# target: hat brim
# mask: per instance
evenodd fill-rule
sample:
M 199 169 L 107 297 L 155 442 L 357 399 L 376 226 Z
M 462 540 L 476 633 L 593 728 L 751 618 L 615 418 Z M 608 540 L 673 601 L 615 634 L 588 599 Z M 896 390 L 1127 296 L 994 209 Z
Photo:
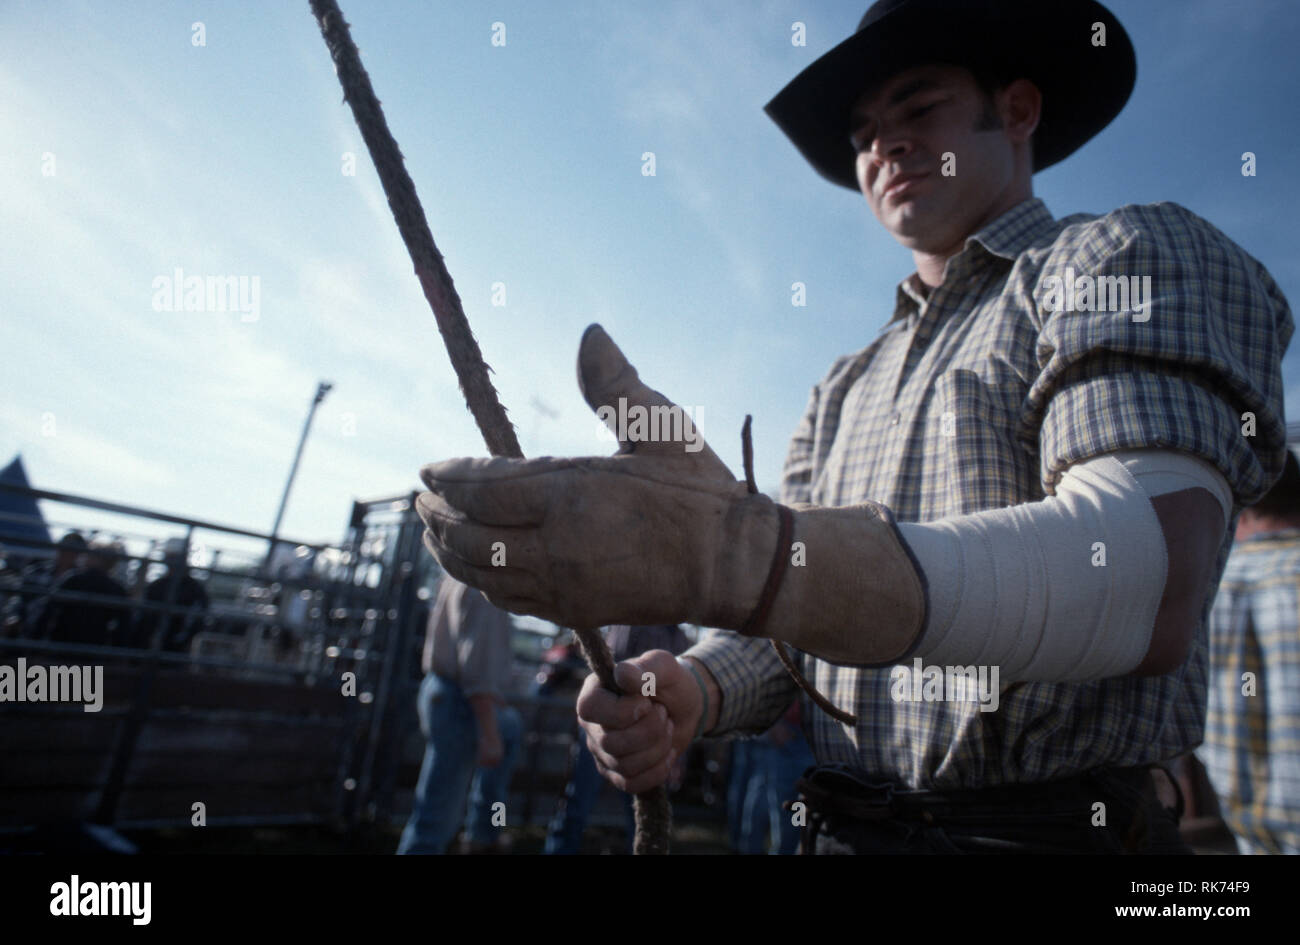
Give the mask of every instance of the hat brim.
M 902 70 L 925 63 L 949 63 L 972 68 L 989 68 L 1033 80 L 1043 95 L 1042 115 L 1033 139 L 1035 173 L 1062 161 L 1108 125 L 1125 106 L 1136 80 L 1136 58 L 1130 38 L 1116 18 L 1096 0 L 1052 0 L 1046 3 L 970 1 L 946 12 L 936 24 L 933 6 L 920 3 L 902 4 L 858 32 L 807 67 L 765 106 L 765 110 L 822 177 L 857 192 L 855 151 L 850 141 L 850 110 L 863 92 Z M 1105 46 L 1093 45 L 1094 23 L 1105 23 Z

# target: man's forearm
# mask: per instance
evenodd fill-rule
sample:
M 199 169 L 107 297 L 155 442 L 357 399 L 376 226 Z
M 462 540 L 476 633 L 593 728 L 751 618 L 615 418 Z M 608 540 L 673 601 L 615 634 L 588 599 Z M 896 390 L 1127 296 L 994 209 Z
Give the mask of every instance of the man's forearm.
M 703 662 L 691 657 L 682 657 L 692 665 L 698 674 L 698 678 L 703 685 L 705 694 L 704 717 L 699 727 L 700 734 L 707 734 L 717 725 L 721 703 L 721 691 L 715 678 Z
M 711 735 L 721 735 L 733 732 L 760 734 L 768 729 L 787 709 L 797 694 L 797 688 L 766 639 L 751 638 L 728 632 L 713 632 L 681 655 L 696 668 L 705 684 L 709 705 L 702 732 Z
M 1190 646 L 1232 505 L 1232 492 L 1223 476 L 1205 461 L 1171 450 L 1118 450 L 1074 464 L 1063 475 L 1055 496 L 1035 502 L 925 523 L 903 523 L 899 527 L 926 574 L 930 590 L 928 622 L 915 655 L 939 665 L 986 664 L 999 667 L 1002 682 L 1059 682 L 1122 676 L 1137 669 L 1152 674 L 1171 672 L 1182 663 Z

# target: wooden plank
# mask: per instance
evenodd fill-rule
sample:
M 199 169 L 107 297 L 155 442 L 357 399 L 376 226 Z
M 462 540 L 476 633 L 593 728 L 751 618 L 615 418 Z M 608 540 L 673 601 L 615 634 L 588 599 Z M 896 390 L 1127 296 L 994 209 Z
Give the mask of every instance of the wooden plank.
M 149 720 L 141 730 L 137 746 L 139 753 L 152 753 L 206 751 L 227 753 L 238 752 L 258 755 L 291 752 L 323 752 L 341 749 L 349 734 L 333 722 L 310 726 L 278 727 L 264 722 L 227 720 L 211 721 L 198 718 L 191 720 L 169 718 Z
M 188 707 L 193 708 L 232 709 L 251 712 L 261 711 L 341 717 L 349 708 L 348 697 L 342 695 L 342 684 L 325 688 L 311 688 L 298 684 L 282 684 L 217 677 L 181 671 L 162 670 L 156 679 L 151 699 L 152 706 L 160 708 Z
M 249 712 L 277 712 L 293 715 L 341 716 L 354 707 L 348 702 L 355 697 L 343 696 L 341 682 L 309 687 L 287 678 L 284 683 L 240 679 L 182 668 L 163 667 L 157 671 L 150 697 L 151 705 L 158 708 L 232 709 Z M 104 666 L 102 699 L 104 710 L 121 710 L 132 706 L 145 668 L 135 665 L 116 664 Z
M 0 790 L 0 827 L 29 826 L 47 822 L 88 819 L 92 815 L 99 796 L 98 791 L 81 788 L 60 788 L 43 787 Z
M 208 817 L 217 817 L 318 813 L 323 816 L 333 813 L 335 790 L 333 784 L 301 784 L 266 787 L 245 786 L 144 789 L 129 789 L 123 794 L 118 811 L 118 820 L 150 820 L 175 819 L 189 822 L 195 801 L 204 803 Z
M 0 769 L 0 791 L 10 788 L 57 788 L 74 787 L 97 790 L 106 779 L 111 758 L 110 752 L 106 750 L 95 753 L 75 753 L 7 754 Z
M 83 752 L 111 748 L 122 721 L 120 716 L 107 716 L 100 713 L 48 714 L 0 715 L 0 758 L 36 751 Z
M 336 794 L 334 784 L 324 782 L 264 787 L 242 786 L 145 789 L 129 789 L 124 793 L 118 814 L 118 821 L 163 820 L 190 823 L 195 802 L 204 802 L 209 817 L 250 817 L 312 814 L 326 820 L 335 813 Z M 99 792 L 64 788 L 0 790 L 0 827 L 10 828 L 62 821 L 87 820 L 93 815 Z
M 301 783 L 305 781 L 332 781 L 338 772 L 340 752 L 333 753 L 262 755 L 223 753 L 195 753 L 137 754 L 127 772 L 126 784 L 135 787 L 159 788 L 190 785 L 221 788 L 233 784 L 268 785 Z
M 269 753 L 298 750 L 305 745 L 333 744 L 349 738 L 349 727 L 339 720 L 324 719 L 288 726 L 271 719 L 210 718 L 196 713 L 192 718 L 169 717 L 150 719 L 141 730 L 138 746 L 140 750 L 221 750 Z M 52 751 L 61 753 L 88 752 L 111 748 L 123 721 L 121 716 L 74 713 L 30 713 L 0 717 L 0 758 L 13 754 Z

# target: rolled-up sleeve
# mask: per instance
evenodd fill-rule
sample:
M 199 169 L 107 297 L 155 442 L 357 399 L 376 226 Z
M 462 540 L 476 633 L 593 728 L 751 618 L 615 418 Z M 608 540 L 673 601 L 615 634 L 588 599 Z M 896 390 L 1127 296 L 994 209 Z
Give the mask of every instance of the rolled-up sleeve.
M 699 660 L 707 668 L 719 686 L 721 697 L 718 721 L 708 734 L 712 736 L 732 733 L 761 734 L 780 718 L 797 694 L 797 688 L 780 662 L 767 639 L 747 637 L 730 631 L 710 630 L 703 639 L 682 655 Z
M 1076 310 L 1062 309 L 1060 297 L 1047 305 L 1048 292 L 1039 295 L 1038 375 L 1027 396 L 1024 423 L 1039 426 L 1040 472 L 1044 488 L 1050 495 L 1069 465 L 1117 449 L 1150 447 L 1180 449 L 1214 464 L 1232 487 L 1237 508 L 1255 503 L 1281 475 L 1286 443 L 1281 362 L 1295 328 L 1289 306 L 1268 271 L 1209 223 L 1176 204 L 1126 207 L 1073 229 L 1057 241 L 1041 270 L 1042 278 L 1089 279 L 1098 290 L 1091 303 L 1075 292 Z M 1110 310 L 1095 310 L 1105 291 Z M 1124 310 L 1114 302 L 1128 296 Z

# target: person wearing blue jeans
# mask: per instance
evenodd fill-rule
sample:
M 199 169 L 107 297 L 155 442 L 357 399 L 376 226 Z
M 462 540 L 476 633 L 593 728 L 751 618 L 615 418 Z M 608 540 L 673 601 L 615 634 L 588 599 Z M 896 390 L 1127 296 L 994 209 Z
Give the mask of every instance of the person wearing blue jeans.
M 733 841 L 733 849 L 742 854 L 792 855 L 798 851 L 800 835 L 791 812 L 784 809 L 784 802 L 797 800 L 796 782 L 815 761 L 800 726 L 799 705 L 796 701 L 763 737 L 737 742 L 737 748 L 744 747 L 743 761 L 744 768 L 739 774 L 743 779 L 742 796 L 738 810 L 739 819 Z
M 426 673 L 416 702 L 422 730 L 427 741 L 412 812 L 398 847 L 398 854 L 443 854 L 464 822 L 472 849 L 493 846 L 500 827 L 492 823 L 495 804 L 508 802 L 508 788 L 520 749 L 522 726 L 518 713 L 505 703 L 511 667 L 510 618 L 475 592 L 444 575 L 429 622 L 423 662 Z M 469 793 L 469 816 L 463 815 Z
M 770 746 L 767 756 L 766 805 L 770 820 L 768 853 L 776 855 L 792 855 L 798 852 L 801 830 L 794 823 L 793 813 L 784 808 L 784 802 L 798 800 L 796 782 L 815 761 L 812 751 L 797 723 L 782 719 L 769 734 Z
M 497 709 L 497 723 L 502 749 L 501 762 L 491 767 L 478 765 L 478 729 L 470 703 L 456 683 L 430 673 L 422 681 L 418 699 L 420 722 L 427 744 L 416 790 L 414 807 L 398 848 L 398 854 L 443 854 L 462 825 L 461 812 L 465 809 L 468 792 L 468 811 L 463 821 L 472 849 L 493 845 L 498 829 L 491 824 L 493 803 L 507 800 L 510 779 L 517 762 L 521 742 L 522 724 L 518 712 L 508 705 Z
M 743 855 L 755 855 L 766 853 L 771 828 L 775 826 L 775 820 L 770 809 L 770 767 L 769 758 L 774 748 L 765 736 L 754 739 L 747 739 L 737 745 L 742 751 L 743 770 L 739 773 L 742 779 L 739 812 L 739 818 L 735 827 L 734 851 Z

